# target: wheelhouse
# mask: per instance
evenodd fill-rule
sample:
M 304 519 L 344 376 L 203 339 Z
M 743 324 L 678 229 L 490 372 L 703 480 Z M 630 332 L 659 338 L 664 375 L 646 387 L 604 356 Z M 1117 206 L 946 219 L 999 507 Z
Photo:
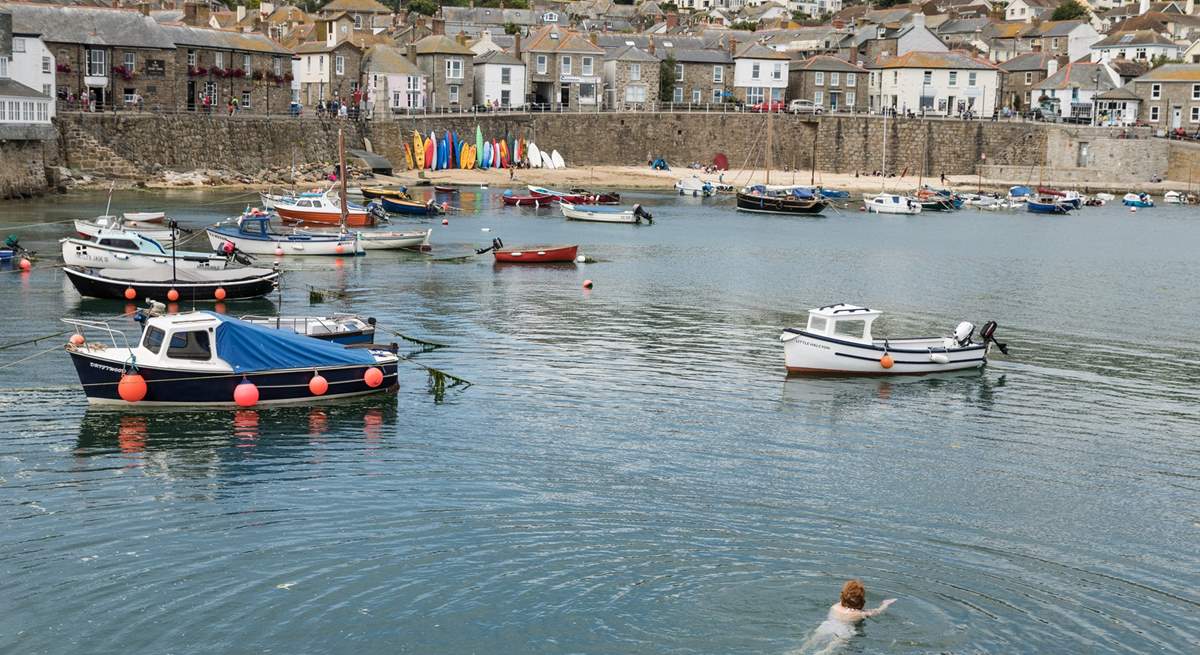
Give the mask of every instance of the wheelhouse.
M 859 306 L 844 304 L 834 304 L 810 310 L 805 331 L 813 335 L 866 344 L 872 344 L 872 323 L 882 312 Z

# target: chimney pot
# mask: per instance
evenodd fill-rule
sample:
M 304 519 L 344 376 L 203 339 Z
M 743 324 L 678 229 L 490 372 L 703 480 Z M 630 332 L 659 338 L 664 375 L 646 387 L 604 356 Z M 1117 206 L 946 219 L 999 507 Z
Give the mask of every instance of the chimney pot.
M 522 41 L 520 32 L 517 32 L 514 36 L 514 55 L 517 59 L 521 59 L 521 49 Z
M 445 27 L 444 20 L 440 18 L 433 18 L 432 23 L 432 34 L 437 35 L 445 35 Z

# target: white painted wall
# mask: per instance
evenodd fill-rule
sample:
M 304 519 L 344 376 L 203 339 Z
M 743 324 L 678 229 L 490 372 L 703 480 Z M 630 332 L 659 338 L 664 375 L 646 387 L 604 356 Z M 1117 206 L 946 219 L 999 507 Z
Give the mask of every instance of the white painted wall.
M 789 62 L 785 60 L 740 58 L 735 60 L 734 73 L 734 86 L 747 88 L 751 87 L 780 88 L 786 89 L 788 81 L 788 68 Z M 759 65 L 755 76 L 755 64 Z
M 13 55 L 7 66 L 8 77 L 34 90 L 46 94 L 49 100 L 48 111 L 49 117 L 55 116 L 56 96 L 55 74 L 56 58 L 40 37 L 31 37 L 13 36 Z
M 525 67 L 513 64 L 486 63 L 474 65 L 475 103 L 480 104 L 491 104 L 495 101 L 500 101 L 502 97 L 502 91 L 510 91 L 510 106 L 516 108 L 523 107 L 525 102 L 526 76 Z M 510 79 L 507 84 L 503 83 L 503 69 L 509 69 Z M 597 89 L 598 95 L 601 89 Z
M 972 110 L 981 118 L 991 117 L 995 111 L 999 74 L 998 70 L 954 69 L 882 69 L 876 71 L 878 86 L 872 109 L 877 110 L 881 107 L 894 107 L 897 112 L 904 113 L 910 110 L 918 114 L 921 110 L 921 95 L 934 97 L 932 109 L 927 110 L 926 114 L 945 115 L 957 115 L 957 102 L 974 100 Z M 931 74 L 930 83 L 924 83 L 924 70 L 929 70 Z M 975 73 L 975 83 L 971 85 L 971 73 Z M 951 73 L 955 73 L 953 87 L 951 83 Z

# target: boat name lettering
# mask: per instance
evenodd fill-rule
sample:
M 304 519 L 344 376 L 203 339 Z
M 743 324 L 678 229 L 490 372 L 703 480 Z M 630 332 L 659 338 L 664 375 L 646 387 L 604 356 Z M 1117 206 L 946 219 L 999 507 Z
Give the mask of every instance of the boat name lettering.
M 116 373 L 123 373 L 124 371 L 120 368 L 105 365 L 94 362 L 90 362 L 90 366 L 99 369 Z
M 798 340 L 805 345 L 811 347 L 827 350 L 833 350 L 830 346 L 817 342 L 802 338 Z

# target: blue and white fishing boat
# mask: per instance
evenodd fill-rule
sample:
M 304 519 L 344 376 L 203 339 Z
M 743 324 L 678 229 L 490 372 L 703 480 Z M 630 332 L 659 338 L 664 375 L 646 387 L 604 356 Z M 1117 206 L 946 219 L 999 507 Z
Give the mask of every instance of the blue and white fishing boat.
M 1069 201 L 1056 196 L 1042 196 L 1034 197 L 1030 196 L 1025 203 L 1028 211 L 1032 213 L 1043 214 L 1066 214 L 1073 209 L 1075 209 L 1075 205 Z
M 283 329 L 272 329 L 213 312 L 201 311 L 144 318 L 144 329 L 131 347 L 125 334 L 100 321 L 66 319 L 84 338 L 81 343 L 72 342 L 66 347 L 90 404 L 202 407 L 227 407 L 303 403 L 389 391 L 397 387 L 398 356 L 388 349 L 350 348 Z M 87 339 L 98 334 L 99 341 Z
M 1130 207 L 1145 208 L 1154 207 L 1154 201 L 1147 193 L 1141 192 L 1143 193 L 1127 193 L 1123 198 L 1123 204 Z
M 226 252 L 228 243 L 239 251 L 253 255 L 351 256 L 363 254 L 364 250 L 357 233 L 345 232 L 316 232 L 297 230 L 287 233 L 274 231 L 271 227 L 269 215 L 258 210 L 253 210 L 242 215 L 232 224 L 220 224 L 206 229 L 212 247 L 218 252 Z
M 1033 191 L 1030 187 L 1018 185 L 1010 187 L 1008 194 L 1008 201 L 1024 202 L 1034 196 Z
M 424 203 L 416 200 L 381 197 L 372 201 L 372 204 L 379 203 L 386 212 L 399 214 L 424 216 L 427 215 L 436 215 L 440 213 L 440 208 L 432 199 Z

